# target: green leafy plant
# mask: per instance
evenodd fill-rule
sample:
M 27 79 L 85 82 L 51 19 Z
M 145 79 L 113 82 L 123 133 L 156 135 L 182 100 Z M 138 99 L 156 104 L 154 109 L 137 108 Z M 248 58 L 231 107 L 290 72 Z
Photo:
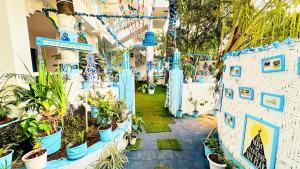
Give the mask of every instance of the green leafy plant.
M 218 148 L 219 144 L 218 143 L 218 139 L 217 139 L 213 137 L 210 137 L 206 139 L 204 143 L 204 144 L 210 148 L 211 149 L 213 149 Z
M 98 113 L 98 117 L 97 117 L 100 127 L 100 128 L 105 129 L 109 128 L 112 120 L 113 115 L 111 105 L 109 101 L 107 100 L 99 100 L 98 104 L 97 105 L 99 111 Z
M 183 73 L 185 77 L 189 79 L 192 78 L 193 74 L 193 72 L 194 68 L 192 64 L 184 64 L 183 67 Z
M 141 92 L 146 93 L 148 89 L 148 85 L 146 84 L 142 84 L 141 87 L 138 88 L 138 91 L 143 91 Z
M 114 118 L 119 122 L 124 122 L 128 117 L 125 111 L 126 109 L 126 105 L 124 101 L 121 101 L 119 100 L 115 102 L 112 107 L 112 110 L 114 114 Z
M 81 144 L 85 142 L 85 134 L 84 130 L 82 131 L 78 131 L 78 139 Z
M 1 148 L 0 149 L 0 158 L 4 156 L 5 154 L 6 156 L 7 151 L 13 146 L 16 144 L 9 144 Z
M 144 121 L 143 121 L 142 117 L 141 117 L 136 114 L 134 114 L 132 115 L 133 125 L 137 125 L 138 127 L 136 132 L 141 132 L 142 130 L 142 125 L 144 125 Z
M 52 128 L 51 124 L 46 120 L 37 120 L 36 116 L 35 115 L 31 115 L 33 116 L 30 116 L 21 123 L 21 127 L 22 127 L 25 134 L 28 138 L 33 138 L 35 143 L 34 148 L 39 148 L 41 145 L 40 140 L 37 139 L 40 137 L 46 136 L 51 134 Z
M 13 96 L 12 89 L 13 91 L 13 86 L 7 84 L 10 78 L 5 74 L 0 76 L 0 121 L 5 120 L 7 117 L 11 112 L 12 111 L 11 106 L 13 106 L 13 102 L 14 103 L 12 99 L 14 98 Z
M 101 157 L 95 162 L 91 165 L 96 169 L 123 169 L 128 163 L 128 159 L 126 155 L 126 151 L 119 151 L 115 145 L 113 144 L 107 148 L 103 156 Z

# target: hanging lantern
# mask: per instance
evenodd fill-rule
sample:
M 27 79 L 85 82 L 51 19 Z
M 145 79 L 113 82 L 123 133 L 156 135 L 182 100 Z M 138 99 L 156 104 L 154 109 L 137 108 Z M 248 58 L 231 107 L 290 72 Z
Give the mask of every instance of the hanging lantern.
M 144 40 L 143 41 L 143 45 L 146 46 L 153 46 L 157 45 L 156 37 L 155 36 L 154 32 L 150 31 L 147 31 L 145 34 Z

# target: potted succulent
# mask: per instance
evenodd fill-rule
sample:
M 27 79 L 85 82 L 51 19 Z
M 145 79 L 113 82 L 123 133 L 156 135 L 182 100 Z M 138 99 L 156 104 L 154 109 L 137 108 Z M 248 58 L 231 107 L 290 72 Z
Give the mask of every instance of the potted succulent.
M 68 144 L 66 150 L 67 155 L 68 159 L 73 160 L 75 160 L 83 157 L 87 152 L 87 143 L 85 137 L 85 132 L 83 131 L 78 131 L 78 133 L 74 135 L 73 141 Z
M 132 123 L 132 129 L 137 132 L 140 132 L 141 130 L 141 128 L 144 123 L 143 119 L 141 119 L 143 118 L 137 115 L 138 114 L 133 114 L 132 118 L 133 122 L 132 120 L 133 125 Z
M 98 110 L 99 108 L 98 116 L 97 121 L 98 119 L 99 126 L 98 128 L 101 141 L 107 142 L 105 141 L 111 141 L 112 139 L 112 118 L 113 114 L 111 109 L 110 102 L 106 100 L 100 100 L 98 104 Z
M 207 158 L 208 154 L 214 153 L 217 150 L 218 146 L 218 139 L 217 139 L 213 137 L 207 137 L 209 138 L 204 138 L 202 139 L 204 147 L 205 156 L 206 156 Z
M 193 68 L 194 69 L 192 64 L 184 64 L 183 67 L 183 73 L 186 79 L 188 84 L 191 83 L 192 83 L 193 72 Z
M 39 148 L 34 150 L 33 150 L 29 152 L 22 157 L 22 161 L 24 162 L 27 169 L 40 169 L 45 167 L 47 163 L 47 148 Z
M 10 149 L 11 146 L 13 146 L 13 144 L 8 144 L 10 145 L 5 146 L 2 148 L 0 148 L 0 168 L 9 169 L 11 168 L 12 158 L 12 157 L 14 150 Z
M 226 166 L 226 161 L 223 155 L 216 153 L 211 153 L 210 155 L 209 153 L 207 157 L 209 162 L 210 168 L 211 169 L 225 169 L 227 165 Z
M 148 94 L 153 95 L 155 91 L 155 86 L 157 86 L 153 83 L 149 83 L 148 86 Z

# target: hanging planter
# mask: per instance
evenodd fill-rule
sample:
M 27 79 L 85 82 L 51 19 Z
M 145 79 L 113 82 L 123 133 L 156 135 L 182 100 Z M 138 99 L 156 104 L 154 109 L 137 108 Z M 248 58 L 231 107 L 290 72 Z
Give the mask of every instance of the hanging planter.
M 41 147 L 43 148 L 47 148 L 48 150 L 48 155 L 54 154 L 56 152 L 61 148 L 61 142 L 62 132 L 62 128 L 60 127 L 58 127 L 58 131 L 55 133 L 48 136 L 47 136 L 40 138 L 42 137 L 37 138 L 38 141 L 42 142 L 42 143 Z
M 10 149 L 7 150 L 7 152 L 6 150 L 4 154 L 6 155 L 0 156 L 0 168 L 3 167 L 9 169 L 11 169 L 12 157 L 14 150 Z
M 85 90 L 89 89 L 91 85 L 89 80 L 84 80 L 86 81 L 81 81 L 82 89 L 86 89 Z
M 95 119 L 99 116 L 98 115 L 99 109 L 95 106 L 91 106 L 91 117 Z
M 24 162 L 27 169 L 40 169 L 45 167 L 47 163 L 47 149 L 45 148 L 38 148 L 40 149 L 33 150 L 29 152 L 22 157 L 22 161 Z
M 74 143 L 70 143 L 67 145 L 67 149 L 66 151 L 68 159 L 72 160 L 76 160 L 81 158 L 87 153 L 88 145 L 87 147 L 87 142 L 83 142 L 85 143 L 75 146 L 74 147 Z

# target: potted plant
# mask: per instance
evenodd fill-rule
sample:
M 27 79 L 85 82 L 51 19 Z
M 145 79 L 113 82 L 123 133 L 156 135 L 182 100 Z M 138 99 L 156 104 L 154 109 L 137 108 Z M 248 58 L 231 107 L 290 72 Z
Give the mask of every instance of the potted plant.
M 87 143 L 85 137 L 85 132 L 83 131 L 78 131 L 78 133 L 74 135 L 73 141 L 68 144 L 66 150 L 67 155 L 68 159 L 73 160 L 79 159 L 83 157 L 87 152 Z
M 132 123 L 132 129 L 137 132 L 141 132 L 141 126 L 144 125 L 144 121 L 143 121 L 142 117 L 138 116 L 137 114 L 133 114 L 132 118 L 133 122 L 132 121 L 133 125 Z
M 216 153 L 211 153 L 210 155 L 209 153 L 207 157 L 209 162 L 210 168 L 211 169 L 225 169 L 227 165 L 226 166 L 226 161 L 223 155 Z
M 98 129 L 101 140 L 102 141 L 106 142 L 107 141 L 111 141 L 112 139 L 112 123 L 111 125 L 112 120 L 112 116 L 113 116 L 110 104 L 110 102 L 106 100 L 101 100 L 100 102 L 99 100 L 98 107 L 99 111 L 98 114 L 98 118 L 97 118 L 99 125 Z
M 48 128 L 40 128 L 40 130 L 46 130 L 50 132 L 40 134 L 38 131 L 37 133 L 42 137 L 37 138 L 37 135 L 32 136 L 41 142 L 41 147 L 47 148 L 47 154 L 49 155 L 54 153 L 61 148 L 61 140 L 62 128 L 58 126 L 59 123 L 65 114 L 67 110 L 68 101 L 67 100 L 68 92 L 65 88 L 66 84 L 59 67 L 58 72 L 51 73 L 46 70 L 45 64 L 43 60 L 39 58 L 39 62 L 38 66 L 39 74 L 38 78 L 31 78 L 35 81 L 28 81 L 29 89 L 21 87 L 20 86 L 15 88 L 14 91 L 18 101 L 21 102 L 26 103 L 26 105 L 20 108 L 25 111 L 30 110 L 36 111 L 40 117 L 36 122 L 31 124 L 37 124 L 42 123 L 42 126 Z M 26 126 L 30 124 L 25 123 L 27 124 L 23 124 L 25 129 L 30 132 Z M 30 127 L 36 127 L 35 125 Z
M 119 151 L 115 144 L 111 144 L 106 150 L 105 156 L 101 156 L 97 161 L 92 164 L 93 169 L 94 168 L 101 169 L 120 169 L 125 168 L 125 167 L 128 163 L 128 159 L 125 151 Z
M 130 145 L 135 145 L 137 139 L 137 135 L 136 135 L 132 132 L 126 132 L 124 136 L 124 137 L 128 142 Z
M 193 72 L 193 68 L 194 69 L 192 64 L 184 64 L 183 67 L 183 73 L 186 79 L 187 79 L 187 83 L 190 84 L 188 83 L 192 83 Z
M 5 146 L 2 148 L 0 148 L 0 168 L 9 169 L 11 168 L 12 158 L 12 157 L 14 150 L 10 149 L 13 144 L 8 144 L 10 145 Z
M 115 117 L 117 121 L 116 121 L 118 128 L 124 128 L 125 122 L 128 118 L 128 117 L 125 110 L 126 110 L 126 107 L 125 102 L 121 101 L 116 101 L 114 104 L 113 109 L 114 114 L 115 112 Z
M 138 88 L 138 91 L 142 91 L 143 93 L 147 93 L 146 92 L 148 89 L 148 85 L 146 84 L 142 84 L 142 86 Z
M 192 117 L 197 118 L 199 115 L 199 113 L 197 109 L 198 107 L 198 105 L 203 106 L 207 103 L 209 102 L 203 99 L 202 100 L 198 100 L 192 97 L 192 92 L 190 92 L 190 97 L 188 98 L 189 102 L 193 105 L 194 109 L 193 114 L 192 112 Z
M 181 107 L 176 113 L 176 117 L 181 118 L 183 117 L 183 113 L 181 109 Z
M 153 83 L 149 83 L 148 86 L 148 94 L 153 95 L 155 91 L 155 86 L 157 86 Z
M 10 122 L 14 120 L 16 120 L 8 117 L 10 114 L 12 110 L 11 111 L 11 106 L 12 106 L 14 102 L 10 99 L 13 98 L 12 92 L 13 86 L 7 85 L 7 83 L 10 78 L 5 75 L 1 75 L 0 78 L 0 126 Z
M 205 156 L 206 156 L 207 158 L 208 154 L 215 153 L 216 149 L 217 151 L 218 145 L 218 139 L 217 139 L 213 137 L 207 137 L 209 138 L 204 138 L 202 139 L 204 147 Z
M 84 79 L 85 80 L 81 81 L 82 89 L 88 90 L 89 89 L 90 89 L 91 84 L 89 80 L 88 79 L 87 74 L 86 76 L 86 72 L 85 70 L 82 74 L 82 76 Z
M 22 157 L 22 161 L 24 162 L 27 169 L 40 169 L 45 167 L 47 163 L 47 148 L 39 148 L 34 150 L 33 150 L 29 152 Z

